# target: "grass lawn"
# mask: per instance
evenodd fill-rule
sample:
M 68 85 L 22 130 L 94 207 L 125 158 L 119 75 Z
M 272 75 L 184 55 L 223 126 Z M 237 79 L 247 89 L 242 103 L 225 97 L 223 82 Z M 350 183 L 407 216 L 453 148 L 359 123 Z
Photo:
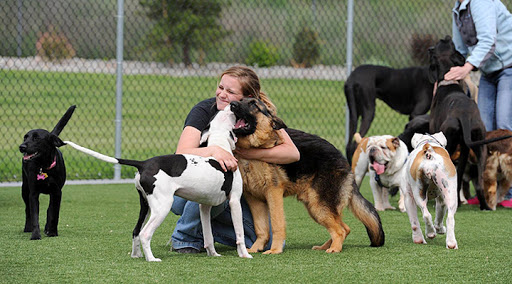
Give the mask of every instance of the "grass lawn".
M 197 255 L 182 255 L 172 252 L 165 245 L 173 230 L 177 217 L 171 213 L 155 233 L 152 243 L 153 255 L 162 259 L 162 263 L 148 263 L 143 259 L 131 259 L 131 232 L 138 216 L 138 196 L 132 184 L 114 185 L 66 185 L 64 189 L 58 238 L 43 237 L 41 241 L 29 241 L 30 234 L 22 232 L 24 224 L 24 207 L 19 188 L 0 188 L 0 244 L 0 272 L 3 283 L 61 283 L 65 282 L 82 283 L 236 283 L 263 282 L 290 283 L 459 283 L 463 282 L 482 283 L 503 283 L 512 278 L 511 261 L 512 211 L 501 208 L 494 212 L 481 212 L 477 206 L 461 206 L 456 215 L 456 236 L 459 246 L 458 250 L 445 249 L 445 236 L 441 235 L 424 246 L 412 243 L 410 227 L 407 214 L 389 210 L 380 214 L 386 235 L 386 244 L 379 248 L 369 247 L 369 240 L 364 227 L 350 212 L 346 212 L 344 220 L 353 229 L 344 244 L 342 253 L 334 254 L 311 250 L 311 246 L 321 244 L 328 239 L 327 231 L 311 219 L 301 203 L 292 198 L 285 199 L 285 209 L 287 216 L 287 238 L 284 253 L 280 255 L 253 254 L 254 259 L 239 259 L 234 248 L 216 244 L 217 251 L 224 256 L 217 258 L 207 257 L 205 253 Z M 41 216 L 40 224 L 44 227 L 48 196 L 41 196 Z M 360 189 L 366 198 L 373 201 L 367 178 Z M 392 204 L 397 204 L 398 196 L 394 196 Z

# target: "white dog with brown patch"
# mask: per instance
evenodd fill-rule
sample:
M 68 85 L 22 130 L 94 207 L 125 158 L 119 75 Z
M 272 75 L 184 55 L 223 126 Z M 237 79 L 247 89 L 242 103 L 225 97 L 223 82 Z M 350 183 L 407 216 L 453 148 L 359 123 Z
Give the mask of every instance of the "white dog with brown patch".
M 398 138 L 390 135 L 374 136 L 362 138 L 359 133 L 355 133 L 354 138 L 358 145 L 352 159 L 352 171 L 355 175 L 356 184 L 360 186 L 365 175 L 369 170 L 370 176 L 370 184 L 374 198 L 374 202 L 375 208 L 379 211 L 383 211 L 386 209 L 396 209 L 389 203 L 389 189 L 395 187 L 399 187 L 403 180 L 403 169 L 408 156 L 408 149 L 404 142 Z M 400 194 L 399 209 L 403 212 L 405 211 L 404 200 L 402 194 Z
M 410 154 L 404 171 L 404 184 L 401 188 L 405 198 L 405 204 L 411 225 L 412 229 L 412 236 L 414 243 L 422 244 L 426 244 L 418 219 L 416 205 L 420 207 L 425 224 L 425 229 L 427 238 L 432 239 L 438 234 L 446 234 L 446 247 L 450 249 L 457 249 L 458 247 L 454 232 L 454 228 L 455 222 L 454 218 L 457 208 L 457 178 L 455 166 L 452 162 L 448 153 L 445 148 L 447 141 L 443 133 L 440 132 L 433 135 L 429 135 L 415 134 L 412 139 L 412 145 L 414 149 Z M 429 198 L 436 198 L 436 215 L 434 223 L 432 221 L 432 215 L 428 212 L 427 203 Z M 447 212 L 446 227 L 443 224 L 444 217 Z

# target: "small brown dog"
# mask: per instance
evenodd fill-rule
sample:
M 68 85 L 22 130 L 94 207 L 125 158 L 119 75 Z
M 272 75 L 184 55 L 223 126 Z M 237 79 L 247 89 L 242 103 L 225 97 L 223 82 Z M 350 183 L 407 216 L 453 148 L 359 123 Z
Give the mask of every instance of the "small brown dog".
M 484 195 L 489 206 L 492 210 L 496 210 L 496 205 L 501 202 L 511 186 L 512 186 L 512 139 L 505 139 L 488 144 L 487 147 L 488 154 L 485 167 L 483 179 L 484 179 Z M 505 136 L 508 135 L 512 135 L 512 131 L 501 129 L 487 132 L 486 139 Z

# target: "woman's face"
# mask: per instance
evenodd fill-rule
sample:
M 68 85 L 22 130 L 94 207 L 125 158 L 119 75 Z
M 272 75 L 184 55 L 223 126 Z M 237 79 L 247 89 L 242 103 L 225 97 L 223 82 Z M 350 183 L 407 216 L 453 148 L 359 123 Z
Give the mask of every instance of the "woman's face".
M 243 95 L 241 85 L 237 78 L 229 75 L 224 75 L 221 79 L 216 91 L 216 102 L 218 110 L 223 110 L 230 102 L 234 101 L 238 101 L 242 99 Z

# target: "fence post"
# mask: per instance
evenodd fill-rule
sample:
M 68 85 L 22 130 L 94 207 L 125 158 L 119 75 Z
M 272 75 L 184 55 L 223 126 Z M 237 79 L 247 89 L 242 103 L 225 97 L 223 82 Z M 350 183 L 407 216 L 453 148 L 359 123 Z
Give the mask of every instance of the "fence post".
M 124 8 L 124 4 L 123 0 L 117 0 L 118 7 L 117 16 L 117 32 L 116 55 L 116 107 L 115 130 L 115 158 L 121 158 L 121 142 L 122 138 L 121 134 L 122 118 L 122 81 L 123 65 L 122 67 L 123 59 L 123 34 Z M 121 167 L 118 163 L 114 167 L 114 180 L 119 180 L 121 177 Z
M 353 0 L 348 0 L 347 7 L 348 18 L 347 21 L 347 48 L 346 57 L 347 79 L 350 74 L 352 67 L 352 59 L 353 53 L 352 49 L 353 39 Z M 345 125 L 345 144 L 348 145 L 349 135 L 349 113 L 348 106 L 346 103 L 345 108 L 345 118 L 346 116 Z

